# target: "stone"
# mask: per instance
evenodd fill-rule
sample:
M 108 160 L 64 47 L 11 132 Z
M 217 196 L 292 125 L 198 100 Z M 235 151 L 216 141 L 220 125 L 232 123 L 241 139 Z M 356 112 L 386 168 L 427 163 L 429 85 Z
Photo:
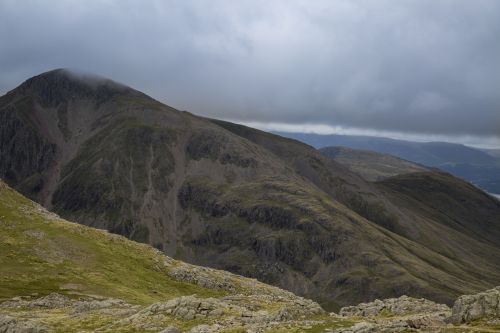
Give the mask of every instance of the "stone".
M 481 319 L 485 319 L 500 318 L 500 286 L 477 294 L 469 295 L 465 295 L 461 296 L 456 300 L 452 309 L 452 314 L 448 322 L 455 324 L 470 323 L 470 322 Z
M 382 300 L 377 300 L 367 303 L 362 303 L 355 306 L 342 307 L 339 314 L 345 317 L 372 317 L 382 315 L 403 315 L 415 313 L 445 313 L 450 311 L 449 307 L 443 304 L 439 304 L 425 299 L 418 299 L 405 296 L 400 296 L 402 297 Z
M 159 332 L 160 333 L 181 333 L 181 331 L 177 328 L 173 326 L 170 326 L 166 328 Z
M 0 314 L 0 333 L 41 333 L 48 332 L 48 329 L 42 324 L 31 321 L 30 320 L 13 318 L 7 315 Z
M 190 333 L 209 333 L 214 332 L 214 331 L 211 326 L 203 324 L 204 325 L 199 325 L 193 328 L 188 332 Z

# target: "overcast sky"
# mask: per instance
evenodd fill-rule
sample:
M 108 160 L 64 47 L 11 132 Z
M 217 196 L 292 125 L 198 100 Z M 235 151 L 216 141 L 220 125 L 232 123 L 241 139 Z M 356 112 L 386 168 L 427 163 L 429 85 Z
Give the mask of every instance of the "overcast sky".
M 129 85 L 177 108 L 202 115 L 247 123 L 263 128 L 286 126 L 293 130 L 320 131 L 365 131 L 370 134 L 393 133 L 424 138 L 444 137 L 451 140 L 500 147 L 500 1 L 496 0 L 305 0 L 261 1 L 255 0 L 143 1 L 58 1 L 0 0 L 0 95 L 10 90 L 29 77 L 54 68 L 66 67 L 106 76 Z

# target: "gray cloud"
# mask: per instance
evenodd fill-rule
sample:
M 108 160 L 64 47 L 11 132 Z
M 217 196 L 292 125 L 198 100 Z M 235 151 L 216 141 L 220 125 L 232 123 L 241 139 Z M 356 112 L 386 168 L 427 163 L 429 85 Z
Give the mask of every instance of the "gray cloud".
M 133 86 L 172 106 L 207 116 L 243 121 L 301 124 L 307 123 L 390 131 L 452 135 L 500 136 L 500 0 L 365 0 L 201 1 L 28 1 L 2 0 L 0 7 L 0 93 L 6 92 L 28 77 L 53 68 L 68 67 L 100 74 Z

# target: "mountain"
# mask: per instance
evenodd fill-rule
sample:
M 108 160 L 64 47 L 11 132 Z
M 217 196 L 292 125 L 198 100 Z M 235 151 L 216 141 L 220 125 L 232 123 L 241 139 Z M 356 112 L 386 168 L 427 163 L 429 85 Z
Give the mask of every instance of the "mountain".
M 341 164 L 303 143 L 243 126 L 177 111 L 137 91 L 107 79 L 76 74 L 66 70 L 54 70 L 29 79 L 0 98 L 0 177 L 18 191 L 67 219 L 122 235 L 130 239 L 150 244 L 168 255 L 191 263 L 229 271 L 275 285 L 313 299 L 328 309 L 375 299 L 408 294 L 450 304 L 457 295 L 476 292 L 500 284 L 500 224 L 500 202 L 467 183 L 450 175 L 433 171 L 412 173 L 412 177 L 391 177 L 379 183 L 368 182 Z
M 389 154 L 400 158 L 430 167 L 436 167 L 469 181 L 489 192 L 500 193 L 500 161 L 495 154 L 496 150 L 485 151 L 463 145 L 443 142 L 416 142 L 377 137 L 341 135 L 324 135 L 300 133 L 287 133 L 277 132 L 277 134 L 304 142 L 318 148 L 323 148 L 331 146 L 341 146 L 356 149 L 367 150 L 385 154 Z
M 391 155 L 376 153 L 371 151 L 354 149 L 343 147 L 326 147 L 319 150 L 323 155 L 332 158 L 337 162 L 345 166 L 350 170 L 358 174 L 368 181 L 375 181 L 402 174 L 417 172 L 431 171 L 429 169 L 421 165 L 398 158 Z
M 482 149 L 482 151 L 499 160 L 500 160 L 500 149 Z
M 184 331 L 199 326 L 221 323 L 219 331 L 238 328 L 256 330 L 271 326 L 292 325 L 302 326 L 301 317 L 307 317 L 335 327 L 349 325 L 348 321 L 329 318 L 317 303 L 296 296 L 289 292 L 229 273 L 190 265 L 168 257 L 152 247 L 130 241 L 123 237 L 65 221 L 15 192 L 0 180 L 0 211 L 2 231 L 0 235 L 0 248 L 3 254 L 0 258 L 0 332 L 118 332 L 158 331 L 174 326 Z
M 107 232 L 66 221 L 16 192 L 0 180 L 0 249 L 3 254 L 0 258 L 0 331 L 8 333 L 89 332 L 158 332 L 162 333 L 239 332 L 293 332 L 297 333 L 328 332 L 345 333 L 373 331 L 388 332 L 408 330 L 421 332 L 440 331 L 446 328 L 463 332 L 496 332 L 494 316 L 500 315 L 496 307 L 500 292 L 500 287 L 474 295 L 461 296 L 452 308 L 428 300 L 406 297 L 381 300 L 342 308 L 338 314 L 325 312 L 317 303 L 263 283 L 226 272 L 192 265 L 172 259 L 156 249 Z M 460 326 L 449 328 L 448 321 Z

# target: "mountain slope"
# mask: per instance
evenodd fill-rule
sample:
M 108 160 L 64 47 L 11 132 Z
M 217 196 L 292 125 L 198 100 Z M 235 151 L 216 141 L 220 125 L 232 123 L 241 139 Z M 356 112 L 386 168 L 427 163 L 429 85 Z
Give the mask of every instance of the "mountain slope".
M 213 325 L 218 322 L 220 332 L 237 328 L 244 329 L 257 329 L 285 325 L 299 328 L 307 324 L 300 322 L 300 316 L 320 320 L 312 326 L 327 324 L 336 328 L 350 323 L 322 316 L 324 312 L 316 303 L 296 296 L 286 291 L 229 273 L 190 265 L 171 259 L 149 246 L 129 241 L 123 237 L 65 221 L 15 192 L 0 180 L 0 249 L 3 254 L 0 258 L 0 329 L 4 332 L 118 332 L 159 331 L 172 325 L 185 330 L 201 325 Z
M 440 226 L 441 221 L 420 214 L 421 207 L 408 202 L 408 211 L 401 209 L 399 200 L 410 201 L 402 194 L 391 195 L 384 187 L 366 181 L 340 164 L 302 143 L 239 125 L 199 117 L 170 108 L 137 91 L 105 79 L 79 76 L 64 70 L 55 70 L 30 79 L 0 99 L 0 174 L 10 185 L 66 218 L 88 225 L 108 230 L 152 245 L 170 255 L 189 262 L 223 269 L 271 283 L 312 298 L 329 307 L 403 294 L 426 297 L 448 303 L 458 295 L 488 288 L 500 282 L 500 264 L 493 258 L 500 253 L 497 245 L 479 243 L 492 230 L 498 230 L 498 223 L 488 230 L 474 229 L 473 220 L 457 217 L 464 229 L 450 232 L 450 240 L 436 246 L 423 237 Z M 489 251 L 490 255 L 472 265 L 470 261 Z M 488 214 L 500 214 L 500 205 L 496 204 Z M 436 206 L 423 206 L 437 216 Z M 420 224 L 413 223 L 414 216 L 418 216 Z M 462 257 L 464 250 L 471 255 Z
M 369 181 L 374 181 L 402 174 L 426 171 L 430 169 L 412 162 L 406 161 L 390 155 L 377 153 L 371 151 L 352 149 L 344 147 L 326 147 L 319 150 L 323 155 L 331 158 L 347 167 L 350 170 L 360 175 L 365 179 Z
M 495 323 L 491 316 L 497 304 L 487 301 L 498 297 L 498 288 L 476 295 L 463 296 L 456 302 L 452 312 L 449 307 L 422 299 L 413 299 L 406 296 L 396 299 L 378 300 L 341 309 L 340 315 L 325 313 L 318 304 L 285 291 L 230 273 L 191 265 L 171 259 L 155 249 L 103 231 L 68 222 L 18 194 L 0 180 L 0 249 L 4 255 L 0 257 L 0 331 L 5 332 L 131 332 L 193 333 L 206 332 L 290 332 L 299 333 L 333 331 L 340 333 L 370 329 L 378 331 L 414 330 L 425 332 L 433 331 L 496 332 Z M 451 316 L 458 327 L 446 326 L 446 319 Z M 474 310 L 479 305 L 482 311 Z
M 296 139 L 319 148 L 334 146 L 339 146 L 372 151 L 384 154 L 389 154 L 410 161 L 427 166 L 439 168 L 467 180 L 492 193 L 500 193 L 500 161 L 493 155 L 495 150 L 489 152 L 463 145 L 443 142 L 429 142 L 425 143 L 377 137 L 341 135 L 323 135 L 300 133 L 277 133 L 284 136 Z
M 428 193 L 415 191 L 415 195 L 433 197 L 423 205 L 418 205 L 402 193 L 394 196 L 380 183 L 373 184 L 368 193 L 366 184 L 353 196 L 348 196 L 348 200 L 337 191 L 328 190 L 336 184 L 329 182 L 331 175 L 325 177 L 324 166 L 329 171 L 332 165 L 327 160 L 315 156 L 314 170 L 321 175 L 306 173 L 301 168 L 304 157 L 313 154 L 310 147 L 300 142 L 281 137 L 276 139 L 272 134 L 230 123 L 215 121 L 224 127 L 245 138 L 269 148 L 276 154 L 285 159 L 289 165 L 294 165 L 298 173 L 303 175 L 332 196 L 342 201 L 350 208 L 364 214 L 391 232 L 420 245 L 441 257 L 435 261 L 430 254 L 412 253 L 436 269 L 445 271 L 455 276 L 466 273 L 469 277 L 461 276 L 466 280 L 479 282 L 476 274 L 484 268 L 489 271 L 484 278 L 493 281 L 498 280 L 499 264 L 495 257 L 499 253 L 497 240 L 484 244 L 485 237 L 490 239 L 490 232 L 494 229 L 493 234 L 497 235 L 500 229 L 498 218 L 500 214 L 498 202 L 473 186 L 450 175 L 432 171 L 415 173 L 415 175 L 423 175 L 433 181 L 425 189 Z M 455 220 L 464 226 L 455 231 L 454 227 L 443 227 L 442 219 L 446 220 L 441 211 L 445 207 L 452 209 L 459 206 L 463 210 L 479 214 L 468 213 L 463 215 L 455 214 Z M 389 255 L 395 264 L 405 267 L 411 275 L 427 280 L 438 281 L 431 277 L 419 275 L 427 270 L 420 266 L 416 271 L 407 263 L 395 258 Z M 407 182 L 401 185 L 401 189 L 411 193 L 420 183 Z M 487 220 L 488 228 L 477 228 L 477 218 Z M 339 175 L 339 164 L 333 164 L 334 169 L 333 175 Z M 370 204 L 365 201 L 375 195 L 377 200 Z M 480 235 L 470 235 L 471 230 L 481 230 Z M 476 205 L 488 207 L 486 213 Z M 446 287 L 451 287 L 455 282 L 449 280 Z M 397 246 L 404 248 L 409 246 L 401 243 Z M 471 203 L 465 198 L 475 198 Z M 390 177 L 387 181 L 397 179 L 397 177 Z M 425 216 L 421 212 L 431 212 Z M 415 244 L 410 249 L 415 250 Z M 458 273 L 457 268 L 463 273 Z

